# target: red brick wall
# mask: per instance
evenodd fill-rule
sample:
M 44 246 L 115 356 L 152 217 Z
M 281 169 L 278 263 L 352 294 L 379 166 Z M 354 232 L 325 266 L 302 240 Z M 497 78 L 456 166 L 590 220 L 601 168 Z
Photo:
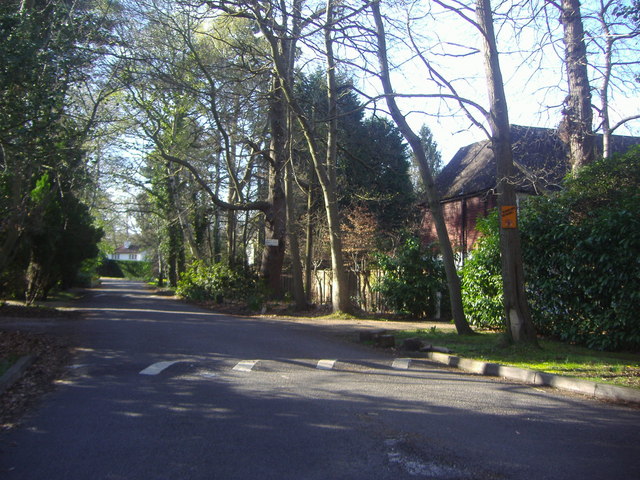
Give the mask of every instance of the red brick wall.
M 476 222 L 477 218 L 486 216 L 497 204 L 495 195 L 488 193 L 477 196 L 462 198 L 449 201 L 443 204 L 443 212 L 450 240 L 455 251 L 460 252 L 465 256 L 473 247 L 479 236 L 479 234 L 476 229 Z M 423 216 L 421 228 L 423 241 L 428 244 L 429 243 L 437 242 L 437 235 L 435 227 L 430 211 L 426 210 Z

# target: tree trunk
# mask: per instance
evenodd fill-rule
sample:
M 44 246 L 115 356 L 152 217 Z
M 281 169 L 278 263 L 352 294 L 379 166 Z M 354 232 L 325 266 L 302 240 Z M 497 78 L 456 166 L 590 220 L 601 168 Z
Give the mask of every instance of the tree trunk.
M 300 24 L 304 19 L 299 15 L 301 2 L 295 0 L 293 11 L 297 13 L 292 20 L 293 24 L 292 31 L 282 36 L 266 19 L 256 18 L 263 34 L 269 43 L 274 70 L 279 84 L 278 93 L 282 93 L 301 128 L 309 147 L 314 166 L 323 194 L 330 232 L 331 250 L 333 273 L 333 293 L 332 300 L 334 311 L 352 312 L 352 307 L 349 297 L 346 272 L 342 257 L 342 250 L 335 184 L 332 179 L 335 175 L 331 172 L 336 160 L 335 131 L 329 135 L 326 162 L 320 159 L 316 140 L 313 135 L 313 128 L 293 94 L 293 60 L 295 52 L 295 41 L 298 37 Z M 325 28 L 325 41 L 328 51 L 327 79 L 330 96 L 329 103 L 335 113 L 335 63 L 333 58 L 331 33 L 332 25 L 332 0 L 328 0 L 327 17 Z M 283 26 L 288 23 L 283 21 Z
M 307 211 L 306 234 L 305 259 L 305 289 L 307 301 L 309 304 L 312 300 L 312 280 L 313 258 L 313 243 L 314 239 L 313 230 L 312 212 L 314 204 L 314 182 L 310 181 L 307 197 Z
M 609 158 L 611 154 L 611 127 L 608 102 L 609 94 L 609 88 L 612 72 L 612 64 L 613 38 L 610 33 L 608 24 L 602 19 L 602 24 L 605 31 L 605 60 L 602 83 L 600 91 L 601 105 L 600 113 L 602 118 L 602 152 L 603 158 Z
M 513 160 L 508 112 L 493 25 L 490 0 L 477 0 L 477 19 L 484 36 L 483 44 L 490 111 L 489 121 L 492 134 L 492 145 L 497 167 L 498 191 L 498 205 L 501 213 L 500 242 L 503 287 L 504 293 L 503 300 L 509 335 L 514 342 L 537 343 L 536 334 L 527 302 L 524 285 L 524 276 L 521 251 L 520 235 L 517 223 L 517 201 L 513 178 Z
M 410 127 L 395 101 L 389 73 L 385 32 L 378 2 L 372 2 L 372 9 L 376 23 L 377 51 L 380 68 L 380 76 L 390 113 L 396 124 L 409 144 L 416 158 L 424 185 L 429 205 L 436 227 L 440 249 L 443 259 L 448 288 L 453 319 L 458 334 L 472 334 L 473 332 L 465 317 L 462 302 L 460 282 L 455 265 L 455 259 L 435 184 L 421 140 Z
M 590 88 L 587 69 L 587 54 L 579 0 L 562 0 L 560 20 L 564 30 L 565 60 L 568 82 L 568 93 L 563 121 L 566 138 L 569 147 L 571 167 L 574 173 L 581 167 L 592 162 L 594 158 L 594 137 L 592 124 L 593 117 Z
M 265 213 L 265 240 L 266 244 L 263 252 L 261 274 L 267 286 L 274 296 L 278 298 L 282 296 L 281 273 L 284 260 L 286 245 L 286 203 L 283 174 L 287 160 L 287 151 L 286 147 L 289 134 L 287 124 L 287 104 L 282 92 L 280 81 L 277 77 L 273 79 L 269 113 L 271 134 L 268 202 L 271 206 Z
M 318 168 L 320 164 L 316 164 L 316 172 L 320 181 L 324 197 L 330 237 L 330 244 L 333 274 L 332 304 L 333 310 L 347 313 L 352 312 L 353 308 L 349 295 L 347 271 L 344 264 L 337 197 L 335 189 L 336 185 L 335 167 L 337 159 L 337 133 L 338 129 L 337 106 L 336 67 L 334 56 L 332 34 L 333 26 L 333 0 L 327 0 L 325 31 L 325 42 L 327 62 L 327 86 L 329 125 L 327 137 L 327 150 L 325 168 Z
M 295 210 L 295 205 L 293 191 L 293 167 L 290 160 L 286 167 L 286 181 L 285 181 L 287 205 L 287 230 L 289 241 L 289 248 L 291 260 L 293 291 L 293 295 L 296 309 L 304 311 L 308 306 L 304 288 L 299 245 L 297 231 L 297 220 Z

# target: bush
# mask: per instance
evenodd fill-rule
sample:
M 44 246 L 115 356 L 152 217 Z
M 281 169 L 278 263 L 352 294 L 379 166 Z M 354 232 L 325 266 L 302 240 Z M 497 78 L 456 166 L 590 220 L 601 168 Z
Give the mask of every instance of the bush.
M 499 239 L 497 232 L 498 224 L 497 212 L 484 219 L 478 219 L 477 228 L 482 234 L 471 255 L 461 270 L 461 285 L 463 306 L 468 322 L 475 327 L 486 329 L 501 329 L 505 327 L 504 312 L 502 298 L 502 280 L 500 260 Z
M 533 313 L 539 331 L 573 342 L 599 349 L 640 348 L 640 319 L 637 314 L 640 303 L 640 147 L 624 155 L 597 162 L 580 170 L 576 177 L 568 179 L 565 190 L 557 196 L 531 199 L 523 213 L 523 241 L 528 292 Z
M 374 286 L 374 290 L 381 293 L 386 304 L 397 313 L 407 313 L 419 318 L 426 317 L 435 310 L 437 294 L 447 289 L 444 279 L 444 271 L 442 263 L 431 250 L 421 245 L 420 241 L 410 236 L 397 250 L 395 255 L 377 254 L 376 259 L 383 273 L 382 279 Z
M 612 350 L 640 348 L 640 319 L 637 312 L 640 301 L 640 148 L 636 148 L 624 155 L 602 160 L 581 169 L 577 176 L 566 180 L 564 189 L 556 195 L 528 199 L 522 206 L 520 218 L 526 286 L 534 323 L 540 333 L 556 337 L 568 342 L 586 345 L 591 348 Z M 502 311 L 496 308 L 502 293 L 501 284 L 494 281 L 500 268 L 497 223 L 496 221 L 463 271 L 463 293 L 467 315 L 473 320 L 478 317 L 487 326 L 501 324 Z
M 264 297 L 260 282 L 256 276 L 248 272 L 234 270 L 225 264 L 219 263 L 208 265 L 200 261 L 195 261 L 181 276 L 177 286 L 176 293 L 183 298 L 196 301 L 214 301 L 221 303 L 226 300 L 245 301 L 253 307 L 259 308 Z

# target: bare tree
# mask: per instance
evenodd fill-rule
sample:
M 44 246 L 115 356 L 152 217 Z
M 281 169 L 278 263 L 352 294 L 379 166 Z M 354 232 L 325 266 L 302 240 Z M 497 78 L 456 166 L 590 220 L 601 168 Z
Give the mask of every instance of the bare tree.
M 378 0 L 371 3 L 371 7 L 376 27 L 377 53 L 379 64 L 379 74 L 388 107 L 392 117 L 405 138 L 411 147 L 419 167 L 429 204 L 436 226 L 441 252 L 443 256 L 449 291 L 453 319 L 459 334 L 469 334 L 473 332 L 465 318 L 463 307 L 459 278 L 456 271 L 454 254 L 452 249 L 435 184 L 423 144 L 419 136 L 412 130 L 397 104 L 390 77 L 387 53 L 385 29 Z
M 640 113 L 626 116 L 612 124 L 610 102 L 612 91 L 620 84 L 632 84 L 637 94 L 637 79 L 633 69 L 640 65 L 637 39 L 640 35 L 640 23 L 635 21 L 618 8 L 618 2 L 611 0 L 600 0 L 598 8 L 594 14 L 597 27 L 591 34 L 591 40 L 599 51 L 602 57 L 601 65 L 593 66 L 595 70 L 600 72 L 600 86 L 598 90 L 600 102 L 598 112 L 601 120 L 602 138 L 602 153 L 605 158 L 611 156 L 611 137 L 614 131 L 626 123 L 640 118 Z
M 574 171 L 593 161 L 595 155 L 594 146 L 592 99 L 587 67 L 587 53 L 579 0 L 561 0 L 561 4 L 557 5 L 561 13 L 560 18 L 564 33 L 565 57 L 565 66 L 568 82 L 568 94 L 563 112 L 563 126 L 570 152 L 570 163 Z

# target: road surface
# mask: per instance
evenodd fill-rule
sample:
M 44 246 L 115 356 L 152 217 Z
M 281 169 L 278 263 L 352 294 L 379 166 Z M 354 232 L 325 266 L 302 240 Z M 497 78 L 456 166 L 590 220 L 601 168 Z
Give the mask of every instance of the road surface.
M 81 349 L 67 377 L 16 430 L 0 435 L 0 478 L 4 480 L 103 480 L 394 479 L 640 479 L 640 411 L 520 384 L 453 371 L 425 361 L 395 358 L 388 353 L 348 342 L 310 326 L 218 314 L 150 293 L 142 283 L 106 279 L 101 287 L 91 291 L 80 306 L 88 312 L 84 320 L 58 320 L 47 328 L 73 334 Z

